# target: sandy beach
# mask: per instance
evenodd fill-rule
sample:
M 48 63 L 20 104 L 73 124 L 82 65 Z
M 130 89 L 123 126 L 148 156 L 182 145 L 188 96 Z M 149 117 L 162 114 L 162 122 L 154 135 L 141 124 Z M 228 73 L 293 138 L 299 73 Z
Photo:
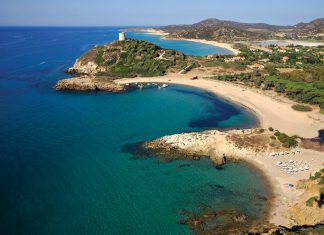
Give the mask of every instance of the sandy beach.
M 202 39 L 192 39 L 180 38 L 174 39 L 166 38 L 169 40 L 182 40 L 195 42 L 207 44 L 214 46 L 219 47 L 226 49 L 230 51 L 235 55 L 239 54 L 240 52 L 240 51 L 234 48 L 233 49 L 233 44 L 227 43 L 223 43 L 214 41 L 210 41 Z M 162 38 L 163 40 L 163 37 Z
M 301 137 L 310 138 L 318 136 L 318 130 L 324 129 L 324 116 L 318 113 L 318 109 L 311 112 L 299 112 L 292 109 L 291 106 L 294 102 L 290 101 L 283 102 L 264 95 L 259 91 L 225 82 L 208 79 L 190 80 L 193 75 L 205 75 L 191 72 L 184 75 L 176 74 L 168 75 L 161 77 L 141 78 L 123 79 L 116 81 L 119 83 L 154 82 L 179 84 L 203 89 L 223 97 L 228 100 L 239 104 L 253 111 L 259 119 L 261 123 L 261 126 L 265 128 L 272 127 L 290 135 L 297 135 Z
M 307 138 L 317 137 L 319 129 L 324 129 L 324 116 L 319 114 L 317 110 L 307 113 L 299 112 L 291 109 L 292 101 L 282 101 L 263 94 L 262 92 L 256 90 L 225 82 L 206 79 L 190 80 L 191 73 L 183 75 L 175 74 L 161 77 L 122 79 L 116 81 L 121 84 L 132 83 L 169 83 L 190 86 L 203 89 L 232 102 L 236 103 L 252 111 L 260 119 L 260 126 L 266 129 L 272 127 L 290 135 L 296 135 Z M 324 167 L 324 163 L 323 152 L 319 152 L 312 150 L 300 149 L 300 153 L 293 156 L 284 156 L 277 158 L 269 156 L 269 153 L 259 155 L 251 154 L 241 154 L 240 158 L 259 168 L 267 178 L 272 186 L 275 197 L 274 204 L 270 212 L 270 222 L 279 225 L 290 226 L 292 222 L 287 213 L 288 209 L 294 204 L 302 192 L 294 187 L 289 189 L 288 184 L 295 184 L 302 179 L 308 179 L 310 174 L 315 172 Z M 277 165 L 277 161 L 287 161 L 293 160 L 299 163 L 304 163 L 309 165 L 309 170 L 291 174 L 288 174 Z M 209 141 L 200 141 L 196 142 L 194 148 L 207 149 L 215 145 L 215 139 L 211 136 Z M 192 142 L 187 142 L 187 147 Z M 185 136 L 190 134 L 179 134 Z
M 228 43 L 223 43 L 214 41 L 210 41 L 201 39 L 196 39 L 178 38 L 171 38 L 167 37 L 169 34 L 161 30 L 153 29 L 143 29 L 145 30 L 140 30 L 142 31 L 149 34 L 152 34 L 161 36 L 161 39 L 170 40 L 182 40 L 189 41 L 206 44 L 214 46 L 219 47 L 226 49 L 230 51 L 235 55 L 239 54 L 239 50 L 235 49 L 232 44 Z
M 144 33 L 157 35 L 162 36 L 164 36 L 169 35 L 169 34 L 161 30 L 151 28 L 149 28 L 147 29 L 139 30 L 144 32 Z

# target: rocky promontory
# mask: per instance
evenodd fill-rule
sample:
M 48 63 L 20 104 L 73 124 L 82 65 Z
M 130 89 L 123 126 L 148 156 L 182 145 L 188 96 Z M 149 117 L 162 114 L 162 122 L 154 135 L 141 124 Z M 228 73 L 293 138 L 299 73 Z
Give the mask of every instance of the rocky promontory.
M 122 78 L 147 77 L 161 76 L 169 72 L 178 72 L 194 63 L 195 59 L 194 57 L 187 56 L 180 52 L 168 49 L 163 49 L 158 46 L 148 42 L 131 39 L 123 41 L 114 41 L 111 43 L 93 48 L 77 59 L 73 66 L 65 71 L 75 77 L 62 80 L 57 82 L 55 90 L 72 90 L 87 91 L 100 90 L 114 92 L 122 92 L 128 89 L 124 86 L 115 84 L 113 80 Z
M 57 90 L 67 90 L 88 91 L 105 91 L 117 93 L 125 92 L 127 91 L 129 87 L 128 86 L 115 83 L 114 81 L 108 78 L 100 77 L 80 76 L 82 77 L 75 77 L 61 80 L 56 83 L 55 88 Z
M 176 159 L 191 159 L 198 160 L 202 157 L 207 156 L 211 158 L 217 165 L 222 165 L 228 160 L 237 160 L 254 158 L 260 155 L 269 154 L 271 151 L 284 149 L 278 140 L 274 140 L 270 139 L 271 133 L 259 131 L 262 129 L 248 129 L 244 130 L 232 130 L 226 131 L 210 130 L 202 132 L 185 133 L 166 136 L 153 140 L 136 144 L 132 146 L 127 146 L 129 151 L 132 151 L 139 155 L 148 155 L 152 154 L 158 156 L 161 160 L 170 161 Z

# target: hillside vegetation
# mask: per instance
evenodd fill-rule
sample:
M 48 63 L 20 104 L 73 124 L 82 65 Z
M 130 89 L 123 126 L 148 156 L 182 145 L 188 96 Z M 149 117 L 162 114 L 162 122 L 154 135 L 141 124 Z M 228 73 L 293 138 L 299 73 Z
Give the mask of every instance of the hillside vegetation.
M 324 67 L 320 66 L 314 66 L 314 67 L 302 70 L 299 70 L 287 73 L 279 73 L 275 75 L 269 75 L 260 73 L 262 72 L 257 71 L 253 73 L 238 74 L 232 75 L 219 75 L 214 77 L 215 79 L 220 80 L 242 83 L 256 87 L 265 90 L 272 90 L 278 93 L 284 94 L 289 98 L 298 102 L 319 105 L 320 109 L 324 109 Z
M 190 57 L 188 57 L 182 53 L 174 50 L 163 49 L 156 45 L 145 41 L 131 39 L 126 41 L 115 41 L 110 44 L 96 47 L 79 58 L 73 68 L 73 72 L 80 73 L 98 75 L 103 75 L 113 77 L 133 77 L 140 76 L 144 77 L 151 76 L 159 76 L 163 75 L 171 68 L 175 68 L 180 70 L 185 67 L 190 63 Z
M 291 26 L 285 26 L 271 25 L 263 23 L 243 23 L 239 22 L 222 20 L 212 18 L 190 25 L 171 25 L 160 28 L 170 34 L 170 37 L 177 38 L 195 38 L 227 42 L 240 41 L 262 40 L 271 39 L 299 39 L 324 40 L 324 18 L 315 20 L 308 23 L 301 23 Z

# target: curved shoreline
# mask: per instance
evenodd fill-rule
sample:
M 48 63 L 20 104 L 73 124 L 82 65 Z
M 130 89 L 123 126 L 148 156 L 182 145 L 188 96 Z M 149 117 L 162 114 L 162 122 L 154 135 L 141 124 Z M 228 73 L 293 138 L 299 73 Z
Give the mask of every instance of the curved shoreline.
M 205 90 L 230 102 L 234 102 L 240 106 L 248 109 L 254 113 L 259 119 L 261 127 L 265 128 L 272 127 L 291 135 L 297 135 L 306 138 L 313 138 L 318 136 L 318 131 L 324 128 L 324 116 L 318 113 L 317 110 L 307 113 L 295 111 L 290 107 L 295 102 L 288 100 L 284 102 L 276 100 L 257 91 L 249 88 L 221 81 L 205 78 L 197 80 L 190 80 L 194 72 L 183 75 L 177 74 L 172 74 L 159 77 L 142 77 L 127 79 L 121 79 L 114 81 L 118 84 L 145 83 L 162 83 L 175 84 L 194 87 L 200 89 Z M 202 77 L 205 74 L 198 74 Z
M 228 43 L 223 43 L 214 41 L 210 41 L 202 39 L 184 38 L 176 38 L 168 37 L 169 33 L 167 33 L 161 30 L 151 29 L 141 29 L 140 31 L 145 33 L 159 36 L 161 40 L 172 40 L 187 41 L 205 44 L 217 47 L 228 50 L 229 51 L 234 55 L 236 55 L 240 53 L 240 51 L 234 48 L 233 48 L 232 44 Z
M 240 52 L 240 51 L 234 48 L 233 48 L 232 44 L 228 43 L 223 43 L 214 41 L 210 41 L 202 39 L 182 38 L 173 38 L 165 37 L 165 36 L 160 38 L 163 40 L 176 40 L 187 41 L 200 43 L 210 45 L 221 48 L 225 49 L 231 52 L 233 56 L 234 55 L 238 55 Z
M 258 93 L 248 88 L 235 85 L 224 82 L 207 79 L 191 80 L 192 74 L 179 75 L 178 73 L 161 77 L 143 78 L 122 79 L 115 81 L 119 84 L 134 83 L 165 83 L 189 86 L 208 91 L 217 96 L 220 96 L 229 102 L 233 102 L 244 108 L 248 109 L 256 115 L 260 122 L 260 126 L 266 129 L 270 126 L 281 131 L 283 131 L 290 135 L 296 134 L 303 137 L 312 137 L 317 136 L 318 131 L 324 124 L 323 120 L 317 120 L 309 114 L 297 112 L 291 108 L 291 103 L 279 101 L 263 94 Z M 274 198 L 269 202 L 269 209 L 265 215 L 273 224 L 278 225 L 288 226 L 292 225 L 291 218 L 288 218 L 288 210 L 295 202 L 298 198 L 299 192 L 290 189 L 286 186 L 288 182 L 296 185 L 299 180 L 308 178 L 310 172 L 305 172 L 294 175 L 288 175 L 277 168 L 276 163 L 277 159 L 269 158 L 268 156 L 252 157 L 247 156 L 239 159 L 248 164 L 262 174 L 259 174 L 269 188 L 269 195 Z M 303 149 L 303 155 L 295 158 L 301 161 L 305 161 L 314 158 L 316 162 L 313 168 L 318 167 L 318 171 L 324 164 L 323 158 L 321 157 L 322 153 L 312 150 Z M 280 115 L 286 111 L 290 115 Z

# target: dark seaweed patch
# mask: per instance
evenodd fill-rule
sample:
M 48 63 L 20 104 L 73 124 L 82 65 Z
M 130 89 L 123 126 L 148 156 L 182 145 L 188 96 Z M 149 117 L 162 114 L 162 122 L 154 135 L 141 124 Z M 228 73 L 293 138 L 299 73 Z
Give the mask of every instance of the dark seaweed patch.
M 214 94 L 207 92 L 203 92 L 199 91 L 199 92 L 191 90 L 181 89 L 180 88 L 176 90 L 178 92 L 192 95 L 197 96 L 206 100 L 211 104 L 206 110 L 206 115 L 194 120 L 190 121 L 188 124 L 189 127 L 196 128 L 206 128 L 219 127 L 218 122 L 224 121 L 229 119 L 233 116 L 240 114 L 240 110 L 234 106 L 227 103 L 219 99 L 216 98 Z

